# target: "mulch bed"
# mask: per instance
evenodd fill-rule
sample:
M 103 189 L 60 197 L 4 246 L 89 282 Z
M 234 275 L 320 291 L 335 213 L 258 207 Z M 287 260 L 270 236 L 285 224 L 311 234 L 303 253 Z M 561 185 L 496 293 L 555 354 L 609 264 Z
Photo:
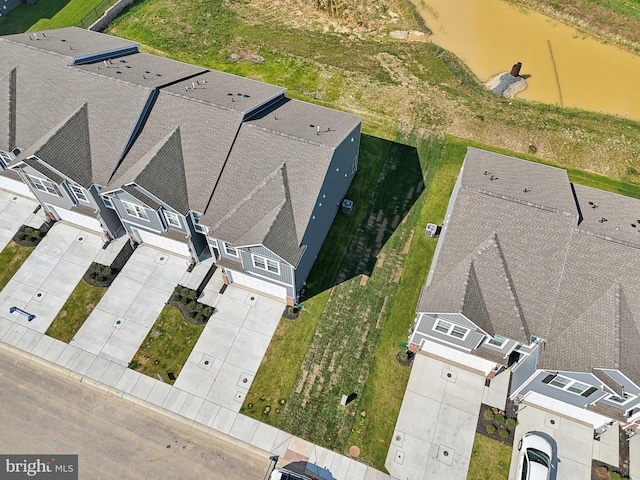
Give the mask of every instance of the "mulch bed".
M 190 309 L 187 304 L 183 304 L 179 302 L 174 301 L 172 296 L 166 304 L 176 308 L 180 310 L 185 321 L 194 325 L 205 325 L 208 321 L 210 317 L 206 317 L 202 322 L 197 321 L 196 319 L 189 316 Z M 214 314 L 216 309 L 214 307 Z
M 109 267 L 111 268 L 111 273 L 108 275 L 101 281 L 91 278 L 89 275 L 92 270 L 91 267 L 85 273 L 83 277 L 84 280 L 91 285 L 97 287 L 109 287 L 113 282 L 135 250 L 137 244 L 132 244 L 132 242 L 127 242 Z
M 513 446 L 515 439 L 515 427 L 511 429 L 506 426 L 506 418 L 512 418 L 516 419 L 516 411 L 512 401 L 508 399 L 505 412 L 500 412 L 505 418 L 505 422 L 499 424 L 493 419 L 487 419 L 484 414 L 486 410 L 498 411 L 487 404 L 481 404 L 481 406 L 476 429 L 476 432 L 487 437 L 498 441 L 509 446 Z M 508 432 L 508 436 L 504 437 L 501 437 L 498 432 L 503 425 Z M 486 427 L 490 424 L 494 425 L 496 428 L 494 434 L 488 434 Z
M 628 438 L 625 431 L 618 427 L 619 449 L 619 466 L 618 468 L 597 460 L 592 460 L 592 471 L 591 480 L 610 480 L 609 472 L 616 472 L 623 478 L 630 478 L 629 465 L 630 458 L 629 449 Z
M 290 308 L 292 307 L 287 306 L 284 310 L 282 317 L 283 317 L 290 320 L 294 320 L 298 318 L 299 317 L 300 309 L 296 307 Z
M 39 229 L 35 229 L 22 225 L 19 230 L 13 238 L 14 242 L 22 246 L 29 247 L 36 247 L 45 236 L 50 229 L 54 222 L 44 222 Z M 30 228 L 34 232 L 35 236 L 31 235 L 27 238 L 21 238 L 24 236 L 23 232 L 25 228 Z M 29 238 L 34 239 L 29 241 Z
M 409 351 L 401 351 L 396 354 L 396 359 L 400 365 L 405 366 L 411 366 L 413 362 L 415 354 L 413 352 Z M 402 357 L 406 356 L 406 358 Z

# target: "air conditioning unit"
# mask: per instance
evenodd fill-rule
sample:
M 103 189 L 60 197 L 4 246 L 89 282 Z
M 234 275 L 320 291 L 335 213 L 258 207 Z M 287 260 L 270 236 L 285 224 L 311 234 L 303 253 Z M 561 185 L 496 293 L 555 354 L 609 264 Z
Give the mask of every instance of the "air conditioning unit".
M 429 238 L 434 238 L 436 235 L 438 230 L 438 226 L 436 224 L 428 223 L 425 230 L 425 236 Z
M 348 199 L 344 199 L 342 203 L 342 212 L 348 214 L 350 214 L 353 208 L 353 201 Z

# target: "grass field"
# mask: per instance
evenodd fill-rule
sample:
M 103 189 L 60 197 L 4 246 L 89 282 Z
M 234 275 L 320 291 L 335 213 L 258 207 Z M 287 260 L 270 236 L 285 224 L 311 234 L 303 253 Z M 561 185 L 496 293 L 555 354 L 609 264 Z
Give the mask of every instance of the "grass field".
M 470 463 L 467 480 L 508 480 L 510 465 L 511 460 L 512 448 L 497 441 L 476 433 Z
M 183 315 L 177 308 L 170 306 L 165 306 L 161 313 L 128 366 L 157 380 L 160 376 L 163 381 L 170 384 L 174 383 L 204 328 L 204 325 L 194 325 L 185 321 Z M 170 373 L 174 376 L 171 379 Z
M 4 288 L 13 276 L 22 265 L 34 249 L 34 247 L 25 247 L 11 241 L 0 253 L 0 291 Z
M 99 4 L 102 0 L 39 0 L 35 5 L 21 4 L 0 19 L 0 35 L 4 35 L 32 31 L 36 31 L 73 26 L 77 24 Z
M 423 138 L 451 135 L 525 154 L 534 145 L 537 159 L 597 173 L 628 182 L 640 183 L 637 154 L 640 149 L 640 130 L 638 122 L 577 110 L 497 97 L 484 89 L 472 73 L 451 54 L 430 43 L 398 41 L 388 36 L 388 30 L 403 27 L 422 28 L 409 11 L 407 0 L 384 0 L 394 17 L 374 9 L 363 17 L 361 26 L 353 25 L 348 14 L 336 17 L 291 0 L 224 3 L 220 0 L 196 0 L 187 4 L 175 4 L 169 0 L 138 0 L 111 24 L 107 32 L 142 42 L 148 51 L 185 61 L 242 75 L 288 87 L 288 96 L 355 113 L 364 117 L 364 132 L 391 140 L 396 139 L 396 132 L 410 131 Z M 368 29 L 368 23 L 379 25 Z M 231 53 L 238 61 L 230 60 Z
M 106 292 L 107 288 L 94 287 L 81 279 L 47 330 L 45 334 L 64 342 L 69 343 L 82 326 L 85 321 Z

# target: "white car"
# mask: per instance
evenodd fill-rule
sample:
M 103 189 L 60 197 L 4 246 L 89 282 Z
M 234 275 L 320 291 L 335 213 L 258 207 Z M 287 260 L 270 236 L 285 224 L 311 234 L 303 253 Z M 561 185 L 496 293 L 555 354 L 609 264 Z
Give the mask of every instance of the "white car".
M 535 432 L 529 432 L 524 435 L 518 444 L 519 455 L 517 472 L 515 480 L 549 480 L 552 467 L 553 448 L 550 442 L 543 436 Z

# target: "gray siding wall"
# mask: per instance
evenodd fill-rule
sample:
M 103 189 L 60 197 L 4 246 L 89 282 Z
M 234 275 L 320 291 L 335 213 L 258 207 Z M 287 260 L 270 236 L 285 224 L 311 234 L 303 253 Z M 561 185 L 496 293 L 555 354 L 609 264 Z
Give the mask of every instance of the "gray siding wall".
M 206 236 L 196 231 L 193 225 L 191 217 L 189 216 L 184 217 L 190 235 L 192 244 L 199 259 L 203 260 L 211 255 Z
M 67 190 L 62 186 L 57 184 L 49 179 L 45 175 L 26 165 L 22 169 L 22 176 L 24 181 L 30 188 L 40 203 L 44 206 L 45 203 L 52 205 L 55 207 L 61 207 L 69 210 L 75 205 L 69 197 Z M 49 181 L 55 185 L 62 196 L 55 195 L 40 191 L 33 184 L 27 175 L 42 179 Z
M 246 271 L 254 273 L 262 277 L 284 283 L 288 285 L 293 285 L 293 270 L 291 266 L 285 263 L 275 254 L 263 246 L 255 246 L 246 248 L 247 251 L 242 250 L 240 251 Z M 280 275 L 254 267 L 252 261 L 251 254 L 254 254 L 277 261 L 280 265 Z
M 463 340 L 457 338 L 434 330 L 433 328 L 436 323 L 437 319 L 425 315 L 423 316 L 419 327 L 418 332 L 423 334 L 437 341 L 440 341 L 446 344 L 454 345 L 469 350 L 471 350 L 477 346 L 480 341 L 484 338 L 484 335 L 473 330 L 470 330 L 465 339 Z
M 631 381 L 624 375 L 618 370 L 605 369 L 605 372 L 618 383 L 623 386 L 624 386 L 625 392 L 636 395 L 640 395 L 640 388 L 636 384 Z
M 551 373 L 546 371 L 540 371 L 534 378 L 520 393 L 523 395 L 529 391 L 533 391 L 578 407 L 583 408 L 599 399 L 603 394 L 602 390 L 597 390 L 587 397 L 557 388 L 551 385 L 541 382 Z M 592 375 L 588 374 L 573 372 L 557 372 L 562 376 L 573 379 L 592 386 L 598 388 L 600 387 L 600 381 Z
M 241 261 L 240 257 L 241 256 L 235 257 L 226 253 L 223 245 L 225 241 L 218 239 L 218 246 L 219 252 L 221 257 L 235 262 L 238 262 L 239 266 L 238 268 L 241 268 L 240 263 Z M 240 249 L 236 248 L 236 252 L 237 250 L 240 256 L 240 250 Z
M 511 388 L 510 394 L 512 394 L 534 375 L 536 371 L 538 355 L 538 349 L 536 348 L 532 353 L 521 359 L 512 369 Z
M 121 219 L 123 224 L 129 233 L 131 233 L 131 231 L 128 224 L 138 225 L 147 230 L 152 230 L 158 232 L 158 233 L 164 230 L 164 226 L 159 217 L 158 212 L 148 208 L 139 200 L 123 191 L 120 190 L 115 192 L 111 195 L 112 201 L 117 212 Z M 149 218 L 149 222 L 137 217 L 131 216 L 127 213 L 122 203 L 122 200 L 144 207 Z
M 93 201 L 98 207 L 103 225 L 106 225 L 113 237 L 117 237 L 119 233 L 124 231 L 124 228 L 115 210 L 106 207 L 103 202 L 95 185 L 90 188 L 89 192 L 92 197 Z
M 295 276 L 295 285 L 296 291 L 300 290 L 309 274 L 322 245 L 345 196 L 355 174 L 351 173 L 353 160 L 359 153 L 360 129 L 360 124 L 345 139 L 340 146 L 336 148 L 313 212 L 315 219 L 310 219 L 308 228 L 304 233 L 302 242 L 307 248 L 296 269 Z

